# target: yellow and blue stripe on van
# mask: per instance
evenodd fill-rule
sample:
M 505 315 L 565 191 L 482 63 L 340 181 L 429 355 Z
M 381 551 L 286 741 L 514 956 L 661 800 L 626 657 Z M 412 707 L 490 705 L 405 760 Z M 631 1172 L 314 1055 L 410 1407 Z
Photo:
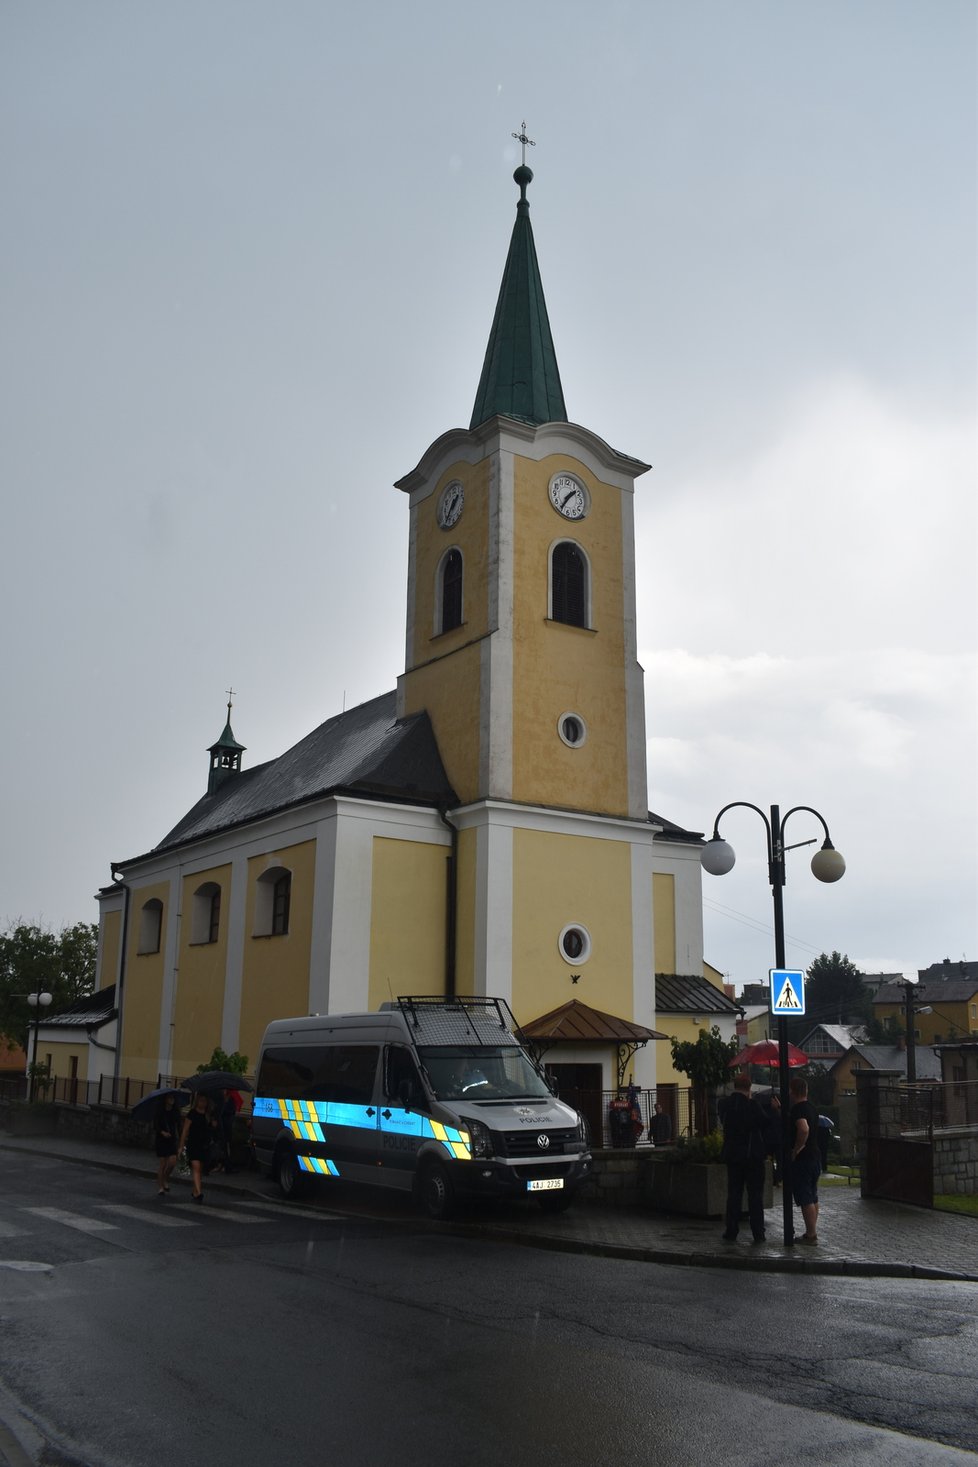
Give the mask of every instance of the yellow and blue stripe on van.
M 253 1115 L 282 1120 L 297 1139 L 323 1144 L 327 1141 L 323 1126 L 339 1126 L 351 1130 L 377 1131 L 432 1139 L 442 1144 L 450 1157 L 459 1160 L 471 1160 L 471 1148 L 468 1132 L 449 1126 L 417 1112 L 386 1106 L 378 1112 L 376 1108 L 335 1102 L 272 1098 L 256 1096 L 253 1102 Z M 339 1175 L 335 1170 L 328 1174 Z

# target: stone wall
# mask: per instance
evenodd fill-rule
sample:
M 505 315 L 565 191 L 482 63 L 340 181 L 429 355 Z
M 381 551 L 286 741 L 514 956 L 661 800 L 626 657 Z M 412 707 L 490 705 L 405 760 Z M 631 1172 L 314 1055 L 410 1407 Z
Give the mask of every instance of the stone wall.
M 978 1195 L 978 1134 L 961 1134 L 947 1135 L 935 1134 L 933 1146 L 933 1185 L 935 1194 Z

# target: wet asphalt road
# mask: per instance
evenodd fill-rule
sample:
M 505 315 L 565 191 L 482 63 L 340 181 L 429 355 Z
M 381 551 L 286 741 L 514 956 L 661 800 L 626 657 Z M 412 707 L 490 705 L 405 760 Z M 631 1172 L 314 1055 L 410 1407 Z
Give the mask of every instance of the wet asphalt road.
M 0 1414 L 23 1448 L 0 1436 L 0 1459 L 104 1467 L 215 1467 L 309 1467 L 346 1460 L 386 1467 L 478 1467 L 491 1463 L 683 1464 L 744 1463 L 922 1463 L 972 1460 L 978 1446 L 974 1383 L 978 1376 L 978 1285 L 787 1276 L 689 1269 L 524 1249 L 429 1229 L 394 1209 L 382 1223 L 316 1210 L 291 1211 L 272 1199 L 225 1196 L 195 1207 L 182 1190 L 161 1203 L 144 1179 L 0 1151 Z

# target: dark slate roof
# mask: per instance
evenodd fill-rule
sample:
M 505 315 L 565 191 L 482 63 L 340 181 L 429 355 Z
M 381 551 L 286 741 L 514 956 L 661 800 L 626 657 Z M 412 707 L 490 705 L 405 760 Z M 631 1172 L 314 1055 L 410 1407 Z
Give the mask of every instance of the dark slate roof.
M 115 1002 L 116 989 L 114 984 L 79 999 L 60 1012 L 40 1020 L 40 1027 L 57 1026 L 93 1028 L 100 1026 L 117 1017 Z
M 952 1002 L 965 1003 L 971 1001 L 978 990 L 978 978 L 959 978 L 955 977 L 926 983 L 920 982 L 913 987 L 914 1001 L 918 1005 L 932 1002 L 936 1005 Z M 901 982 L 882 986 L 874 996 L 873 1004 L 903 1004 L 906 1000 L 906 982 Z
M 696 975 L 656 974 L 656 1013 L 712 1013 L 720 1015 L 740 1015 L 741 1007 L 705 979 Z
M 215 792 L 204 795 L 154 849 L 160 852 L 334 793 L 340 793 L 448 808 L 458 802 L 441 763 L 428 715 L 422 712 L 398 721 L 396 717 L 396 693 L 390 692 L 329 719 L 274 761 L 228 777 Z
M 892 1045 L 854 1044 L 848 1053 L 856 1053 L 870 1069 L 896 1070 L 905 1074 L 907 1067 L 907 1049 Z M 939 1080 L 941 1076 L 941 1066 L 938 1058 L 931 1047 L 917 1044 L 915 1048 L 916 1073 L 919 1080 Z M 842 1057 L 832 1068 L 842 1064 L 846 1056 Z
M 656 835 L 657 840 L 684 842 L 691 842 L 702 841 L 703 837 L 702 832 L 690 831 L 649 810 L 648 815 L 650 823 L 662 826 L 661 834 Z
M 618 1043 L 641 1042 L 668 1037 L 653 1029 L 594 1009 L 578 1000 L 572 1000 L 548 1013 L 520 1026 L 524 1036 L 535 1041 L 613 1042 Z
M 526 187 L 533 177 L 530 169 L 522 165 L 513 175 L 522 190 L 470 425 L 473 430 L 497 415 L 532 423 L 567 422 L 567 416 L 529 215 Z

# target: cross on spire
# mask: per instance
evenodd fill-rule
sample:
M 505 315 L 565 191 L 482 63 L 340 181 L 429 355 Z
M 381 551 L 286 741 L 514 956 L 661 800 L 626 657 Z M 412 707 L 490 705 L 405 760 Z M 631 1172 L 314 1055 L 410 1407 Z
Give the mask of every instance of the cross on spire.
M 234 695 L 235 690 L 230 686 L 226 691 L 229 700 L 227 706 L 229 719 L 231 714 L 232 705 L 231 701 Z
M 526 125 L 525 120 L 522 122 L 520 134 L 512 133 L 512 137 L 520 143 L 522 148 L 522 157 L 521 162 L 524 167 L 526 163 L 526 146 L 536 146 L 535 140 L 530 140 L 526 133 Z

